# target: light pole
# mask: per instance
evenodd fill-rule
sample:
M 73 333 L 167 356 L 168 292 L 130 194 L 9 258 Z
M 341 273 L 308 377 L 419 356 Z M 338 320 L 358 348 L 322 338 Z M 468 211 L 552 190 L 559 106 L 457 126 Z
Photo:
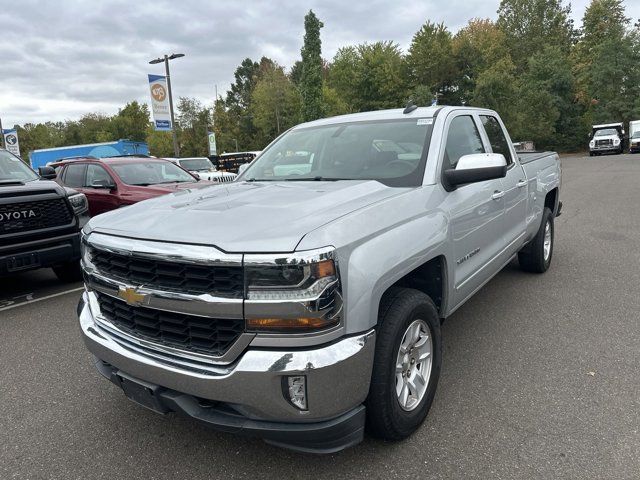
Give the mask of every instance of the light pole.
M 172 96 L 169 65 L 169 60 L 171 60 L 185 56 L 185 55 L 181 53 L 176 54 L 167 55 L 165 54 L 163 58 L 158 58 L 150 61 L 149 64 L 156 64 L 164 62 L 165 66 L 167 84 L 169 100 L 170 111 L 172 130 L 172 134 L 175 158 L 179 158 L 179 147 L 177 138 Z

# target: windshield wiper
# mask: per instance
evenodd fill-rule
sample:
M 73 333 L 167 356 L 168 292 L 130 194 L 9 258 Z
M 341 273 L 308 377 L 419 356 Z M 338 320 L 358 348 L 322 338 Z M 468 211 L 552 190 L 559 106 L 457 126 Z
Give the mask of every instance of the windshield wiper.
M 291 178 L 285 178 L 281 180 L 288 181 L 335 181 L 348 180 L 352 180 L 354 179 L 340 178 L 332 178 L 328 177 L 316 176 L 317 177 L 313 177 Z

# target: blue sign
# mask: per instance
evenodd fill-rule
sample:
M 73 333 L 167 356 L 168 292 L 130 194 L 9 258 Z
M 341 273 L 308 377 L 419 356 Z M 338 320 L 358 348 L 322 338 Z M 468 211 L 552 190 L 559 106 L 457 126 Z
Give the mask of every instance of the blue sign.
M 155 120 L 155 130 L 164 131 L 170 131 L 171 129 L 171 124 L 170 120 Z

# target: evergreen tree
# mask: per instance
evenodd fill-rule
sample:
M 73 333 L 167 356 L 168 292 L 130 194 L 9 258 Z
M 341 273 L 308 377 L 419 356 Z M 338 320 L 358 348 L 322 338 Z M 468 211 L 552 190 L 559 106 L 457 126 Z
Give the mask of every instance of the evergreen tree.
M 323 26 L 322 22 L 316 16 L 311 9 L 306 16 L 304 22 L 305 28 L 304 45 L 301 50 L 302 60 L 302 69 L 300 81 L 300 89 L 302 101 L 302 117 L 303 121 L 309 121 L 317 119 L 323 116 L 322 68 L 321 47 L 320 30 Z

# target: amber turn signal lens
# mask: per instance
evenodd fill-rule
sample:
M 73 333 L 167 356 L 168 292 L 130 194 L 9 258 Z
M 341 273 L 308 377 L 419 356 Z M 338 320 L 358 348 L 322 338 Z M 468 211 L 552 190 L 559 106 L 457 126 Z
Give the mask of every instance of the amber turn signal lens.
M 255 318 L 253 319 L 247 319 L 247 325 L 248 329 L 257 330 L 275 330 L 282 329 L 286 330 L 293 329 L 316 329 L 326 327 L 336 322 L 320 318 L 295 318 L 291 319 L 279 318 Z
M 335 276 L 335 268 L 334 261 L 329 259 L 330 260 L 324 260 L 315 264 L 314 265 L 316 275 L 316 278 L 321 278 L 331 276 Z

